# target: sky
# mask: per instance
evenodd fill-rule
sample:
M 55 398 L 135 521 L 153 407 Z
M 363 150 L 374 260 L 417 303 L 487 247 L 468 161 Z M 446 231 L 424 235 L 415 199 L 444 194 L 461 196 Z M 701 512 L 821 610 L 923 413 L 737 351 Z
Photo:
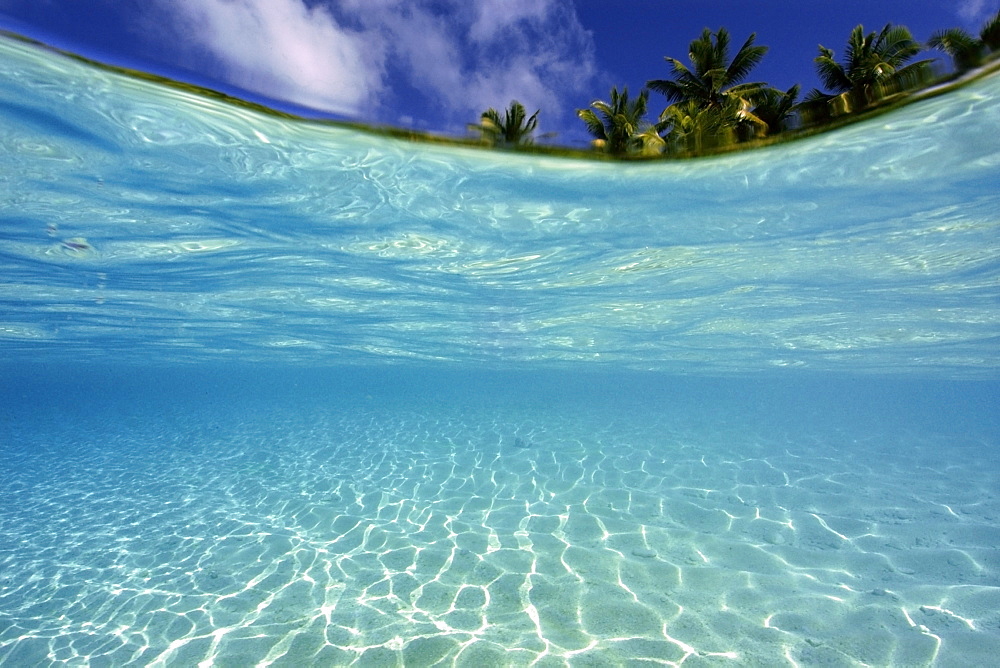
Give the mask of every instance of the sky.
M 0 27 L 108 64 L 144 70 L 304 115 L 353 120 L 461 136 L 488 106 L 503 109 L 515 98 L 531 111 L 540 110 L 538 132 L 556 144 L 581 145 L 589 138 L 575 111 L 596 99 L 609 99 L 611 86 L 627 86 L 634 95 L 649 79 L 670 78 L 665 55 L 687 62 L 688 44 L 705 29 L 728 28 L 734 52 L 751 33 L 770 50 L 749 78 L 784 90 L 799 82 L 804 92 L 821 86 L 812 63 L 820 43 L 842 56 L 851 28 L 862 23 L 869 32 L 890 23 L 907 26 L 919 41 L 941 28 L 961 27 L 976 35 L 985 21 L 1000 9 L 1000 0 L 653 0 L 0 0 Z M 652 121 L 667 104 L 661 95 L 652 93 L 649 106 Z M 932 51 L 929 55 L 950 62 L 945 55 Z

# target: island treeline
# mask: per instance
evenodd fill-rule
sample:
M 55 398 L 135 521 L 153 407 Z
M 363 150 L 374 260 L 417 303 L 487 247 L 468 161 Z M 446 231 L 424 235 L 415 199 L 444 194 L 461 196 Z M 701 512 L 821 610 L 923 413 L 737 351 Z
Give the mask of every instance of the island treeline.
M 937 31 L 924 43 L 917 41 L 906 27 L 887 24 L 881 30 L 866 32 L 861 24 L 854 28 L 841 55 L 821 44 L 813 63 L 825 90 L 814 89 L 802 96 L 799 84 L 783 91 L 763 82 L 750 81 L 753 69 L 761 62 L 769 48 L 755 43 L 756 35 L 752 33 L 734 53 L 730 33 L 723 27 L 713 32 L 707 28 L 689 44 L 688 62 L 667 56 L 667 78 L 649 80 L 636 96 L 625 87 L 612 87 L 608 100 L 596 100 L 576 113 L 593 138 L 592 148 L 614 157 L 696 156 L 756 143 L 794 133 L 819 131 L 850 120 L 859 113 L 882 108 L 944 79 L 932 59 L 913 60 L 925 49 L 937 49 L 950 56 L 954 67 L 948 76 L 956 77 L 1000 56 L 1000 11 L 985 23 L 977 37 L 957 28 Z M 482 143 L 495 147 L 514 148 L 532 146 L 540 112 L 531 114 L 515 99 L 502 113 L 491 107 L 481 115 L 479 123 L 469 126 Z M 668 104 L 654 121 L 648 118 L 650 92 L 663 96 Z

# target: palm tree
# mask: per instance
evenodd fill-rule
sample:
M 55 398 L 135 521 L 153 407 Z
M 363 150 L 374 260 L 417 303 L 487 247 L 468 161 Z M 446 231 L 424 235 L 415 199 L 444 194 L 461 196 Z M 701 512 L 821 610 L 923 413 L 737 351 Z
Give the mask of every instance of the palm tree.
M 748 140 L 769 134 L 769 123 L 757 114 L 760 106 L 754 107 L 746 98 L 732 97 L 723 101 L 722 107 L 703 107 L 693 100 L 675 103 L 666 108 L 660 116 L 660 128 L 667 131 L 666 143 L 679 153 L 700 154 L 708 150 Z
M 928 41 L 928 47 L 940 49 L 952 57 L 956 70 L 963 71 L 976 67 L 982 63 L 983 59 L 984 46 L 982 42 L 960 28 L 954 28 L 935 32 Z
M 849 38 L 843 64 L 835 62 L 833 50 L 820 45 L 819 54 L 814 60 L 821 79 L 825 87 L 833 91 L 834 95 L 826 95 L 814 89 L 806 99 L 811 100 L 834 97 L 838 94 L 848 93 L 859 106 L 866 106 L 922 77 L 932 60 L 924 60 L 906 65 L 921 49 L 921 45 L 915 41 L 906 27 L 887 24 L 879 33 L 872 32 L 865 35 L 863 25 L 855 26 Z
M 1000 47 L 1000 10 L 990 19 L 989 19 L 980 32 L 980 39 L 990 51 L 996 52 Z
M 660 124 L 666 131 L 665 140 L 672 153 L 698 155 L 707 149 L 736 142 L 735 130 L 717 110 L 710 108 L 703 108 L 695 101 L 689 100 L 671 104 L 660 114 Z
M 800 85 L 796 84 L 785 92 L 769 87 L 762 90 L 756 99 L 756 104 L 753 109 L 753 114 L 767 125 L 767 134 L 775 134 L 788 129 L 791 120 L 794 116 L 796 100 L 800 91 Z
M 526 110 L 520 102 L 513 100 L 503 116 L 494 108 L 490 108 L 481 114 L 480 125 L 469 125 L 470 129 L 479 133 L 484 141 L 493 146 L 521 146 L 533 143 L 532 134 L 536 128 L 539 111 L 535 112 L 532 116 L 526 118 Z
M 577 110 L 577 115 L 587 126 L 588 130 L 595 138 L 594 144 L 615 155 L 622 155 L 638 151 L 646 152 L 656 143 L 649 133 L 652 126 L 644 120 L 647 109 L 648 91 L 644 89 L 636 99 L 630 100 L 627 86 L 620 93 L 615 86 L 611 91 L 611 101 L 596 100 L 590 104 L 591 108 Z
M 929 40 L 927 45 L 932 48 L 937 48 L 952 56 L 955 68 L 961 72 L 978 66 L 983 63 L 986 51 L 996 51 L 1000 45 L 1000 11 L 984 24 L 978 39 L 960 28 L 945 29 L 934 33 Z
M 673 78 L 647 81 L 648 88 L 664 95 L 671 104 L 661 115 L 661 123 L 668 126 L 677 134 L 670 142 L 686 144 L 689 148 L 730 142 L 734 139 L 747 139 L 767 130 L 767 125 L 758 119 L 751 108 L 767 87 L 764 83 L 742 83 L 750 72 L 762 59 L 768 50 L 767 46 L 754 46 L 755 34 L 751 34 L 730 61 L 729 55 L 730 35 L 724 27 L 714 33 L 707 28 L 689 46 L 690 68 L 675 58 L 664 57 L 671 66 Z M 708 137 L 713 133 L 721 135 L 714 140 Z
M 732 97 L 751 97 L 766 85 L 762 83 L 740 83 L 761 60 L 768 50 L 767 46 L 754 46 L 755 34 L 751 34 L 730 62 L 729 55 L 730 35 L 724 27 L 713 33 L 706 28 L 700 37 L 689 44 L 689 58 L 694 69 L 689 68 L 677 59 L 664 57 L 672 67 L 673 78 L 647 81 L 648 88 L 664 95 L 670 103 L 692 100 L 704 108 L 724 106 L 725 100 Z
M 632 137 L 633 152 L 642 156 L 653 156 L 662 154 L 665 148 L 666 143 L 660 132 L 660 127 L 656 124 L 649 124 L 647 123 L 642 131 Z

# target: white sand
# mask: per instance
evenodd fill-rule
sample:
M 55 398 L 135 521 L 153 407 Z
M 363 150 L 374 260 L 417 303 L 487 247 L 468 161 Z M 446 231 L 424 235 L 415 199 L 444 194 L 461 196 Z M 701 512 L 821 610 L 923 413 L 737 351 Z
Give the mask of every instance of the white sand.
M 74 461 L 53 456 L 32 481 L 7 481 L 7 495 L 18 503 L 3 510 L 4 578 L 0 659 L 12 665 L 83 661 L 234 665 L 431 665 L 617 665 L 642 661 L 696 665 L 987 665 L 1000 650 L 1000 573 L 997 480 L 977 444 L 936 443 L 930 434 L 896 434 L 892 443 L 821 432 L 760 434 L 734 425 L 637 423 L 622 414 L 588 411 L 556 417 L 528 409 L 433 415 L 371 412 L 272 415 L 230 424 L 188 449 L 170 449 L 194 424 L 165 433 L 154 424 L 132 437 L 148 446 L 125 456 L 117 445 L 97 446 L 108 434 L 92 433 Z

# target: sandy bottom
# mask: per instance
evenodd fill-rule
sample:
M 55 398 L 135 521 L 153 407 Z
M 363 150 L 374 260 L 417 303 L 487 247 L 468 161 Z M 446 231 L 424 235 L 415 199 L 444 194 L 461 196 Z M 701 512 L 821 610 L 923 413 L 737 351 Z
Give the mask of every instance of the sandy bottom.
M 1000 654 L 1000 481 L 992 443 L 924 433 L 787 430 L 709 413 L 684 420 L 624 409 L 500 407 L 337 405 L 250 407 L 66 418 L 13 426 L 0 479 L 0 663 L 7 665 L 385 665 L 768 665 L 988 665 Z

